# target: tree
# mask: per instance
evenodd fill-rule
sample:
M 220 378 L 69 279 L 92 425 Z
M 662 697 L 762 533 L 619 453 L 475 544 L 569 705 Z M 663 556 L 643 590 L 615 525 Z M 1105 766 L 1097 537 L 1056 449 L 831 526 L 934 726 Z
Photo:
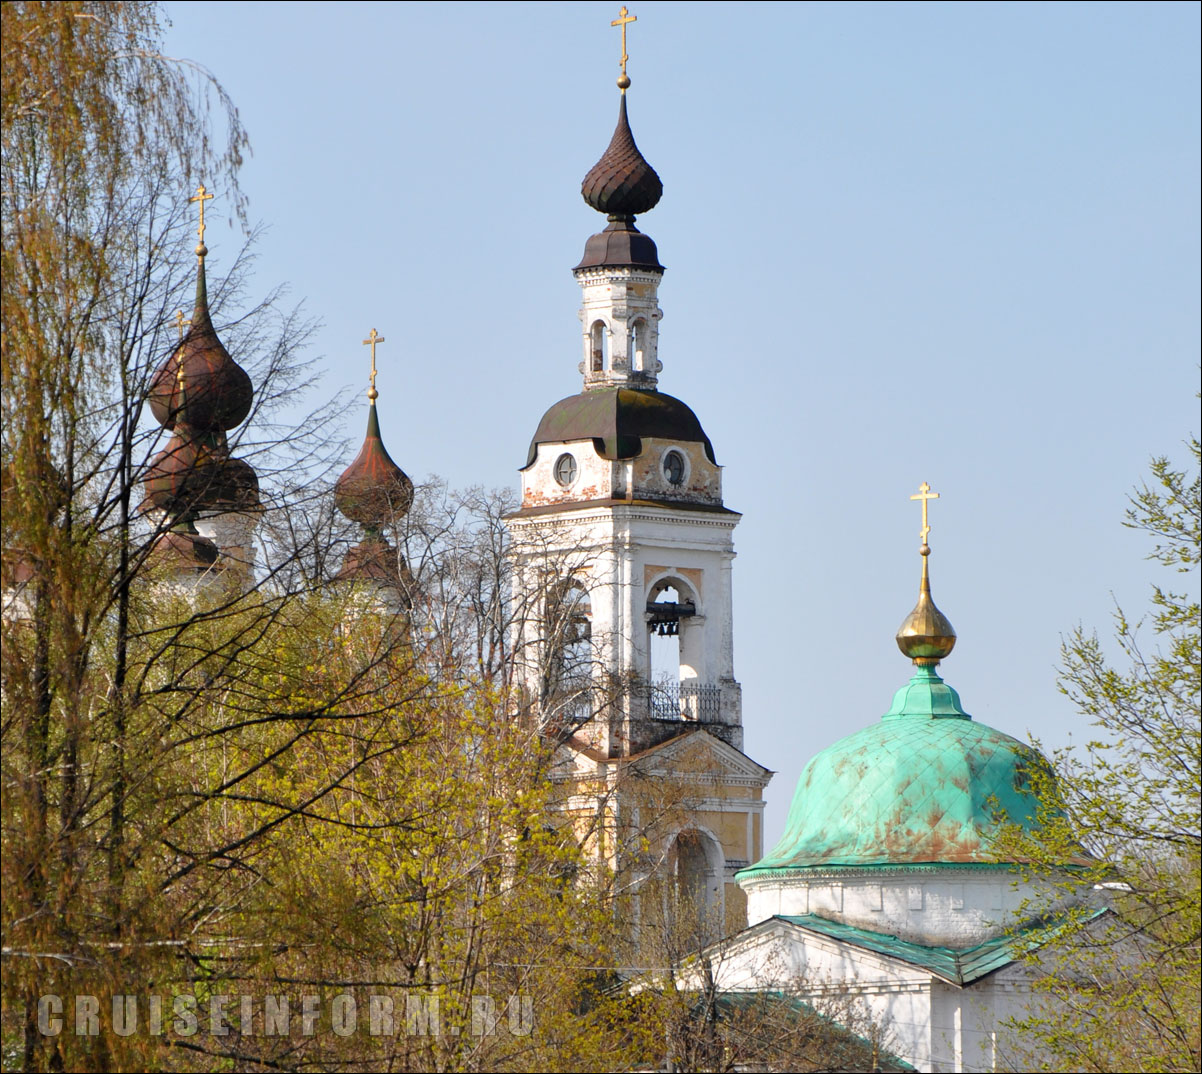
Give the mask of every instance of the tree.
M 203 70 L 162 56 L 157 5 L 146 3 L 13 3 L 3 4 L 2 182 L 3 556 L 3 897 L 5 1029 L 16 1031 L 25 1067 L 138 1065 L 116 1035 L 47 1039 L 36 1027 L 39 994 L 129 991 L 161 975 L 169 955 L 195 925 L 205 891 L 234 861 L 213 813 L 234 800 L 239 774 L 229 766 L 257 732 L 253 707 L 264 703 L 254 645 L 283 625 L 288 593 L 270 587 L 278 573 L 269 560 L 258 590 L 216 593 L 194 605 L 162 598 L 150 569 L 161 528 L 139 513 L 140 478 L 162 432 L 144 418 L 150 377 L 178 341 L 172 314 L 195 284 L 186 196 L 199 174 L 226 190 L 236 210 L 242 205 L 235 178 L 246 138 L 229 99 Z M 273 336 L 262 317 L 218 327 L 255 376 L 260 419 L 297 384 L 295 321 Z M 214 317 L 240 299 L 238 267 L 210 288 Z M 223 148 L 214 148 L 209 117 L 214 101 L 229 134 Z M 238 445 L 268 471 L 274 441 Z M 225 751 L 224 770 L 213 766 L 213 746 Z
M 1083 906 L 1055 941 L 1037 955 L 1051 1004 L 1036 1009 L 1016 1027 L 1032 1047 L 1019 1063 L 1039 1062 L 1051 1069 L 1179 1071 L 1197 1070 L 1202 1062 L 1199 1013 L 1202 858 L 1199 608 L 1198 594 L 1158 585 L 1153 588 L 1150 614 L 1133 623 L 1120 607 L 1115 614 L 1116 662 L 1096 634 L 1078 627 L 1062 645 L 1061 689 L 1101 733 L 1081 751 L 1060 750 L 1052 757 L 1055 774 L 1035 773 L 1045 831 L 1039 842 L 1025 841 L 1020 849 L 1035 873 L 1051 879 L 1060 894 L 1097 884 L 1107 892 L 1114 914 L 1097 921 Z M 1152 480 L 1133 493 L 1124 524 L 1150 534 L 1155 543 L 1149 558 L 1196 581 L 1202 553 L 1198 438 L 1191 440 L 1192 470 L 1176 468 L 1164 457 L 1151 461 Z M 1095 856 L 1096 867 L 1066 876 L 1055 866 L 1077 842 Z M 1155 639 L 1151 651 L 1139 635 L 1145 625 Z

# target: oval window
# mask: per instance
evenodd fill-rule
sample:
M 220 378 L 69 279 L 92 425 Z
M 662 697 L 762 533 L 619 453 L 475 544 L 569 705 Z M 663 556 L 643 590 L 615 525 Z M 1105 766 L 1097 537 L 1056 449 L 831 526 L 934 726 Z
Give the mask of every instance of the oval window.
M 679 452 L 672 450 L 665 455 L 663 463 L 664 474 L 671 485 L 676 486 L 683 484 L 685 475 L 685 460 Z
M 576 460 L 570 453 L 564 453 L 557 459 L 554 469 L 554 475 L 557 482 L 563 486 L 569 486 L 575 481 L 578 471 Z

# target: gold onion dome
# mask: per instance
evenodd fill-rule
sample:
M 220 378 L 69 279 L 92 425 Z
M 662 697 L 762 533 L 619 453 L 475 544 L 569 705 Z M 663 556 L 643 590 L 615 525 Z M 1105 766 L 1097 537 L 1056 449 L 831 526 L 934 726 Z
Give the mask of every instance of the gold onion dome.
M 918 494 L 910 498 L 922 501 L 923 517 L 921 553 L 922 569 L 918 602 L 903 622 L 896 635 L 898 648 L 918 666 L 934 666 L 951 653 L 956 641 L 955 631 L 947 617 L 936 607 L 931 596 L 929 576 L 929 561 L 930 549 L 927 539 L 930 527 L 927 523 L 927 504 L 930 499 L 938 498 L 938 493 L 930 493 L 930 485 L 923 483 Z

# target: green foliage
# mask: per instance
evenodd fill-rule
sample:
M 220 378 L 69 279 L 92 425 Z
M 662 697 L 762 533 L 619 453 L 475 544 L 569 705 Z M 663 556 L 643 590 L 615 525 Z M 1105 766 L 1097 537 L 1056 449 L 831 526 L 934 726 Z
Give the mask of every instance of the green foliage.
M 1134 623 L 1119 609 L 1115 613 L 1114 658 L 1096 634 L 1078 627 L 1063 644 L 1061 689 L 1101 733 L 1082 750 L 1058 750 L 1053 759 L 1058 778 L 1037 780 L 1043 811 L 1043 838 L 1021 846 L 1035 873 L 1054 880 L 1057 889 L 1075 896 L 1092 884 L 1105 893 L 1115 913 L 1089 925 L 1083 920 L 1060 942 L 1038 954 L 1051 1004 L 1037 1008 L 1017 1026 L 1031 1047 L 1024 1059 L 1053 1069 L 1171 1071 L 1197 1070 L 1202 1059 L 1198 997 L 1202 982 L 1199 952 L 1202 924 L 1202 716 L 1200 710 L 1199 605 L 1197 594 L 1157 585 L 1153 589 L 1150 614 Z M 1191 440 L 1192 470 L 1175 469 L 1165 457 L 1152 460 L 1152 479 L 1132 495 L 1125 525 L 1151 534 L 1155 543 L 1149 558 L 1196 581 L 1200 562 L 1199 441 Z M 1056 867 L 1078 842 L 1092 853 L 1098 865 L 1067 878 Z M 1149 650 L 1140 630 L 1149 628 L 1154 639 Z

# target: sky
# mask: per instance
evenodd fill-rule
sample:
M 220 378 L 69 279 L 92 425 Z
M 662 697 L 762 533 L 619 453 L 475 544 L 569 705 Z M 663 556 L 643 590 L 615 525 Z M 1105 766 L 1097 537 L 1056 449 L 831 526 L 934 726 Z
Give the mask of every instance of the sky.
M 1056 688 L 1060 639 L 1079 623 L 1107 634 L 1116 603 L 1138 616 L 1154 580 L 1198 587 L 1145 561 L 1149 539 L 1122 526 L 1126 498 L 1156 454 L 1186 461 L 1184 441 L 1199 430 L 1199 4 L 687 4 L 646 1 L 629 30 L 630 121 L 640 148 L 664 181 L 664 199 L 638 225 L 656 240 L 663 263 L 660 388 L 691 404 L 724 466 L 725 503 L 744 515 L 735 533 L 735 668 L 743 687 L 746 753 L 778 772 L 767 791 L 766 850 L 781 832 L 800 769 L 817 751 L 879 718 L 911 672 L 892 637 L 918 595 L 920 508 L 908 498 L 924 480 L 940 495 L 929 516 L 933 596 L 960 636 L 941 672 L 977 720 L 1052 748 L 1092 737 L 1090 726 Z M 579 289 L 569 271 L 604 220 L 580 199 L 579 182 L 607 146 L 617 114 L 618 4 L 168 3 L 167 52 L 206 65 L 236 101 L 254 149 L 241 175 L 252 221 L 264 225 L 251 291 L 282 286 L 320 325 L 309 352 L 324 373 L 318 396 L 365 390 L 368 329 L 379 328 L 380 415 L 389 452 L 416 479 L 438 473 L 454 486 L 516 487 L 539 416 L 556 400 L 580 390 Z M 208 206 L 210 265 L 220 273 L 242 238 L 225 226 L 220 196 Z M 345 414 L 349 462 L 360 440 L 364 412 L 358 398 Z

